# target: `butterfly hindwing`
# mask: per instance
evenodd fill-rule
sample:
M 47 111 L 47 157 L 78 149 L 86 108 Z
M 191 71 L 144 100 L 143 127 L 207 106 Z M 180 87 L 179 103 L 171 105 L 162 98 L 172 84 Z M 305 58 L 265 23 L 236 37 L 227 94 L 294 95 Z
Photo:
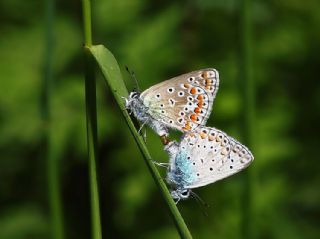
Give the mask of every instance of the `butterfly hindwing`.
M 197 188 L 217 181 L 227 177 L 236 173 L 247 167 L 252 162 L 253 158 L 252 154 L 247 148 L 237 141 L 218 129 L 206 127 L 199 127 L 195 132 L 191 132 L 186 134 L 180 144 L 176 159 L 183 153 L 184 155 L 183 159 L 189 162 L 179 162 L 178 166 L 176 161 L 175 163 L 175 171 L 183 174 L 181 178 L 192 179 L 192 181 L 188 180 L 181 182 L 184 188 Z M 188 173 L 183 169 L 179 169 L 180 165 L 189 165 Z
M 217 92 L 219 84 L 219 77 L 218 72 L 214 69 L 204 69 L 179 76 L 153 86 L 142 93 L 141 96 L 145 105 L 148 109 L 149 114 L 154 118 L 169 127 L 177 129 L 181 131 L 190 131 L 201 125 L 205 124 L 211 112 L 213 101 Z

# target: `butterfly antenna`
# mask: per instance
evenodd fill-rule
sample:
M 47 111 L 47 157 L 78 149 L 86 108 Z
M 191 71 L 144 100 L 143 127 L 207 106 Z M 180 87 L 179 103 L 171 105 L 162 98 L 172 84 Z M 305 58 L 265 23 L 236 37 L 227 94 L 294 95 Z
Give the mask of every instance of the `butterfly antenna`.
M 134 71 L 129 71 L 131 70 L 127 67 L 129 66 L 125 66 L 126 70 L 134 81 L 135 83 L 136 88 L 139 93 L 140 91 L 140 89 L 137 79 L 136 79 Z
M 197 194 L 192 191 L 191 190 L 190 194 L 192 198 L 194 198 L 199 205 L 202 212 L 206 217 L 208 217 L 208 213 L 207 213 L 209 206 L 205 201 L 200 198 Z

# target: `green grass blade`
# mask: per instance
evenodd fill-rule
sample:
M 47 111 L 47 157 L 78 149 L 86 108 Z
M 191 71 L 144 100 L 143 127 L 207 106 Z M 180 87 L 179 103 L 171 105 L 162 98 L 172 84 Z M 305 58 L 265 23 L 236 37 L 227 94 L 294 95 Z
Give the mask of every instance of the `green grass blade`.
M 85 68 L 85 90 L 86 110 L 87 132 L 87 145 L 88 149 L 89 171 L 90 196 L 91 212 L 91 223 L 92 239 L 101 239 L 102 235 L 100 214 L 99 195 L 97 176 L 97 123 L 96 100 L 96 80 L 94 72 L 94 64 L 92 55 L 88 49 L 92 44 L 91 4 L 90 0 L 82 0 L 83 20 L 84 39 L 85 47 L 84 45 Z
M 149 170 L 165 201 L 170 211 L 172 217 L 174 221 L 181 238 L 192 238 L 192 237 L 179 211 L 174 202 L 166 185 L 154 164 L 152 161 L 151 156 L 142 138 L 138 133 L 128 113 L 125 108 L 124 100 L 120 97 L 128 97 L 128 92 L 123 81 L 120 70 L 118 64 L 116 60 L 110 51 L 101 45 L 91 46 L 90 49 L 100 68 L 121 110 L 129 128 L 141 152 Z

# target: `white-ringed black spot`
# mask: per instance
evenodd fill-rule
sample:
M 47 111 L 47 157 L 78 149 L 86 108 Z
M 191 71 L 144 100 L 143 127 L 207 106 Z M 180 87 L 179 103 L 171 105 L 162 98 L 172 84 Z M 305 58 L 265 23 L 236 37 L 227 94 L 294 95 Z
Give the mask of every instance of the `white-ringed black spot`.
M 210 171 L 213 171 L 213 168 L 210 168 Z
M 198 172 L 197 174 L 198 178 L 200 175 Z
M 189 156 L 186 158 L 189 160 L 192 158 Z
M 233 158 L 232 160 L 231 158 L 231 162 L 234 162 Z
M 193 97 L 189 96 L 188 95 L 188 100 L 191 101 L 193 101 Z
M 193 162 L 193 165 L 195 165 L 195 162 Z
M 172 87 L 171 87 L 167 89 L 168 93 L 173 93 L 174 92 L 174 88 Z
M 166 112 L 163 110 L 161 110 L 161 113 L 164 114 Z
M 199 148 L 200 146 L 198 143 L 197 147 Z
M 184 116 L 186 114 L 182 111 L 179 112 L 180 116 Z
M 171 120 L 168 121 L 170 122 L 168 123 L 173 124 L 173 121 Z
M 194 104 L 191 102 L 189 102 L 188 105 L 191 106 Z
M 233 166 L 230 166 L 230 169 L 233 169 Z
M 160 99 L 161 95 L 158 93 L 157 95 L 156 93 L 156 98 Z
M 202 158 L 200 159 L 202 164 L 203 164 L 203 159 Z
M 163 108 L 164 106 L 164 104 L 160 104 L 160 107 Z
M 185 111 L 189 111 L 189 108 L 187 107 L 184 108 Z
M 182 97 L 184 96 L 184 92 L 183 91 L 179 91 L 178 94 L 181 98 Z
M 188 80 L 189 82 L 193 82 L 194 80 L 193 76 L 192 78 L 191 76 Z

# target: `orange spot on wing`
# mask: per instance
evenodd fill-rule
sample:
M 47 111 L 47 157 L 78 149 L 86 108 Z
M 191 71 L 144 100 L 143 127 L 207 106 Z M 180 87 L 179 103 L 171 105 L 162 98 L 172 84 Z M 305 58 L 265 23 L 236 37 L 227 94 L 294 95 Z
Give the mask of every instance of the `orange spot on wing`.
M 208 77 L 208 73 L 206 72 L 204 72 L 200 75 L 204 78 L 207 78 Z
M 190 122 L 188 120 L 187 122 L 183 128 L 183 130 L 191 130 Z
M 190 118 L 192 121 L 196 121 L 197 117 L 196 114 L 192 114 L 190 117 Z
M 191 88 L 190 92 L 191 94 L 195 94 L 196 92 L 196 88 L 194 87 L 192 88 Z
M 200 136 L 202 139 L 203 139 L 207 137 L 207 134 L 206 134 L 202 132 L 201 131 Z
M 208 139 L 209 137 L 209 141 L 212 141 L 216 138 L 211 135 L 209 135 Z
M 211 85 L 212 84 L 212 80 L 210 79 L 206 79 L 205 82 L 206 82 L 206 86 Z
M 194 109 L 194 111 L 196 114 L 200 113 L 201 109 L 198 107 Z
M 198 95 L 197 98 L 197 100 L 202 101 L 203 100 L 203 96 L 202 95 Z
M 198 107 L 201 108 L 202 108 L 203 104 L 203 101 L 199 101 L 197 104 Z

